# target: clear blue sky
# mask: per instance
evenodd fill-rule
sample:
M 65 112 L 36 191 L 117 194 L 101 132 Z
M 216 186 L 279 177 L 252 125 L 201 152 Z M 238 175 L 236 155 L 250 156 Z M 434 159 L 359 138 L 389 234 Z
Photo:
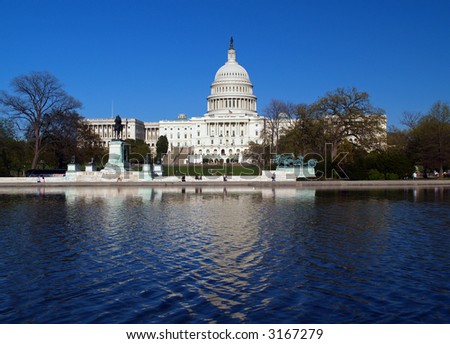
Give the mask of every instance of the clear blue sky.
M 190 117 L 203 115 L 206 111 L 206 101 L 216 70 L 226 62 L 230 36 L 234 37 L 237 60 L 249 73 L 258 101 L 259 113 L 273 98 L 296 103 L 310 103 L 337 87 L 355 87 L 370 94 L 372 104 L 387 111 L 388 124 L 398 125 L 403 112 L 410 111 L 426 113 L 436 100 L 450 102 L 450 0 L 401 1 L 375 0 L 354 1 L 336 0 L 279 0 L 275 1 L 237 0 L 195 0 L 49 1 L 0 0 L 0 89 L 9 90 L 9 83 L 14 77 L 34 71 L 49 71 L 63 83 L 67 92 L 83 103 L 82 115 L 89 118 L 106 118 L 111 116 L 111 105 L 114 100 L 114 112 L 126 117 L 135 117 L 145 121 L 173 119 L 180 113 L 185 113 Z

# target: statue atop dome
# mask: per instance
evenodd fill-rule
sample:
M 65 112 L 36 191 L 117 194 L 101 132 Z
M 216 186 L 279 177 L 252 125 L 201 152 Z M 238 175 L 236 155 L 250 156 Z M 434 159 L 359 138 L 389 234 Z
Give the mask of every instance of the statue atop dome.
M 228 49 L 232 50 L 230 49 L 234 50 L 233 43 L 234 41 L 232 36 L 231 35 L 230 42 L 230 48 Z

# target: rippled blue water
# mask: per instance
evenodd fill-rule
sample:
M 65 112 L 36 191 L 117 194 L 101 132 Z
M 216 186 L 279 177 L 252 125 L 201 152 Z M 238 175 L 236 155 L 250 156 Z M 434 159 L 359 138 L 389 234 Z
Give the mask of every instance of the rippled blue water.
M 119 188 L 68 188 L 0 189 L 0 322 L 5 323 L 450 323 L 450 189 L 338 190 L 306 190 L 237 188 L 143 188 L 123 186 Z

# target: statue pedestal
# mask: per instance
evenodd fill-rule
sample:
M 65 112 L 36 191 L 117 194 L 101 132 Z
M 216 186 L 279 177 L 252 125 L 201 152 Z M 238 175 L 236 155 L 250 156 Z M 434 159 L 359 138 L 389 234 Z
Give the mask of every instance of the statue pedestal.
M 77 172 L 81 170 L 80 167 L 80 165 L 78 164 L 73 163 L 69 163 L 67 166 L 67 172 Z
M 160 177 L 163 176 L 163 172 L 162 165 L 160 164 L 154 164 L 153 167 L 153 175 L 156 176 Z
M 85 171 L 88 172 L 94 172 L 94 165 L 92 164 L 88 165 L 85 166 Z
M 308 165 L 289 167 L 277 167 L 276 171 L 276 180 L 295 180 L 299 178 L 304 179 L 308 179 L 315 180 L 316 178 L 315 165 L 307 164 Z
M 149 163 L 144 163 L 142 171 L 143 173 L 143 179 L 146 180 L 151 180 L 153 179 L 152 174 L 152 165 L 148 164 Z
M 124 174 L 126 170 L 128 170 L 129 165 L 128 161 L 129 147 L 124 141 L 120 140 L 111 140 L 109 147 L 109 152 L 108 161 L 105 166 L 105 168 L 101 170 L 102 173 L 107 175 L 110 178 L 117 178 Z

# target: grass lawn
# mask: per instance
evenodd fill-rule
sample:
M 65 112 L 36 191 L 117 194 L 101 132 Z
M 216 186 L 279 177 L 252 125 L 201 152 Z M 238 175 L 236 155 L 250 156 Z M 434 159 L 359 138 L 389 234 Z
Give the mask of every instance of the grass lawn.
M 228 163 L 230 164 L 219 165 L 199 164 L 184 166 L 164 166 L 164 171 L 167 171 L 165 175 L 170 176 L 194 176 L 198 175 L 207 176 L 217 176 L 225 174 L 229 176 L 238 175 L 260 175 L 260 169 L 258 166 L 249 164 L 240 164 L 238 163 L 234 164 Z

